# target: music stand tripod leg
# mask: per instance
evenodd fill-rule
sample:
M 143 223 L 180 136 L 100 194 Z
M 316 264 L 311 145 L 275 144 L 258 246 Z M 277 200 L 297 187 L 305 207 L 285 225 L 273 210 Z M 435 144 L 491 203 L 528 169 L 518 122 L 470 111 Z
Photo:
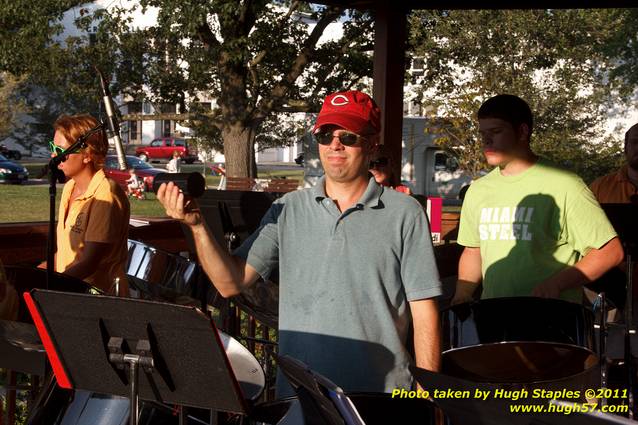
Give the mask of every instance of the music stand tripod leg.
M 634 419 L 634 396 L 635 380 L 633 362 L 633 353 L 631 345 L 631 335 L 635 333 L 633 326 L 633 261 L 631 253 L 631 249 L 626 249 L 627 278 L 626 291 L 625 322 L 625 363 L 627 368 L 628 382 L 628 397 L 629 419 Z
M 601 388 L 607 388 L 608 380 L 608 372 L 606 352 L 607 328 L 607 319 L 606 296 L 604 292 L 598 294 L 600 314 L 599 341 L 599 357 L 601 381 Z M 607 405 L 607 398 L 600 399 L 601 405 Z

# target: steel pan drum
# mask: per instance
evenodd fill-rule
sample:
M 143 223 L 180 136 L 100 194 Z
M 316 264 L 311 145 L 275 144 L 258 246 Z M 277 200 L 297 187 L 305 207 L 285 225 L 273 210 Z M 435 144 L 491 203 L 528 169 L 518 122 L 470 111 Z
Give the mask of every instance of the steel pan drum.
M 442 331 L 443 343 L 442 366 L 443 373 L 478 382 L 507 383 L 528 383 L 560 379 L 577 374 L 597 364 L 598 360 L 594 348 L 594 314 L 580 305 L 560 300 L 529 297 L 488 299 L 476 302 L 454 306 L 442 313 Z
M 222 303 L 222 298 L 208 279 L 199 264 L 183 257 L 152 247 L 141 242 L 128 239 L 128 256 L 126 271 L 131 288 L 140 292 L 141 298 L 167 302 L 184 305 L 190 305 L 203 308 L 207 305 L 220 309 Z M 248 288 L 240 295 L 233 297 L 233 301 L 243 310 L 255 317 L 260 321 L 270 327 L 276 328 L 278 319 L 278 286 L 272 282 L 264 282 L 260 280 Z
M 6 281 L 0 280 L 0 292 L 3 296 L 0 300 L 4 299 L 8 302 L 4 304 L 6 308 L 1 311 L 0 319 L 32 323 L 32 321 L 22 297 L 23 293 L 35 288 L 42 289 L 46 288 L 47 284 L 46 279 L 46 270 L 29 267 L 19 266 L 5 266 Z M 59 291 L 82 293 L 99 293 L 100 291 L 92 287 L 84 281 L 73 277 L 58 273 L 53 273 L 52 280 L 49 285 L 49 289 Z M 7 300 L 15 298 L 12 303 Z
M 204 276 L 200 266 L 196 263 L 186 258 L 163 251 L 140 242 L 128 239 L 128 257 L 126 267 L 126 271 L 131 288 L 140 292 L 141 298 L 199 307 L 203 304 L 214 305 L 214 299 L 217 293 Z
M 231 299 L 243 310 L 256 318 L 264 324 L 272 328 L 278 328 L 278 312 L 279 288 L 278 284 L 272 281 L 264 281 L 260 279 L 237 295 Z
M 0 367 L 35 375 L 44 375 L 46 362 L 44 350 L 22 296 L 23 293 L 35 288 L 46 288 L 46 270 L 21 266 L 5 266 L 4 271 L 4 276 L 0 276 Z M 88 284 L 78 279 L 58 273 L 54 273 L 48 287 L 53 290 L 79 293 L 100 292 Z
M 366 425 L 410 424 L 410 423 L 427 425 L 436 423 L 437 416 L 441 415 L 440 411 L 431 401 L 424 399 L 392 398 L 390 394 L 370 393 L 350 393 L 349 396 Z M 299 425 L 303 424 L 300 406 L 296 397 L 290 397 L 272 402 L 264 403 L 257 405 L 250 416 L 252 425 Z
M 259 363 L 249 350 L 236 340 L 223 332 L 219 330 L 219 335 L 230 363 L 233 371 L 245 398 L 249 400 L 256 400 L 261 394 L 265 386 L 265 375 Z

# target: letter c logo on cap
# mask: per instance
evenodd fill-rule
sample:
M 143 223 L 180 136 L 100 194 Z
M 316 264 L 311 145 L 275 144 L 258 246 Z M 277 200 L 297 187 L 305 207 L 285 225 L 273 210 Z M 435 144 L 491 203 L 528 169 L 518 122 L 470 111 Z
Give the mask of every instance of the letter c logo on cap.
M 344 95 L 340 94 L 335 96 L 331 99 L 331 104 L 334 106 L 342 106 L 348 104 L 349 102 L 348 98 Z

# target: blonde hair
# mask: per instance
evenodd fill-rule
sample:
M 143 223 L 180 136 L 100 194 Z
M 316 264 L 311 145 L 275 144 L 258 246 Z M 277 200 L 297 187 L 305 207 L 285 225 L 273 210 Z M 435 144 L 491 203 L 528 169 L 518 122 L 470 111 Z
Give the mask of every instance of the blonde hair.
M 94 117 L 88 114 L 80 114 L 78 115 L 63 115 L 58 118 L 53 125 L 55 131 L 60 132 L 69 143 L 74 143 L 77 139 L 96 127 L 99 123 Z M 108 149 L 108 142 L 105 131 L 103 130 L 95 133 L 88 137 L 86 141 L 86 147 L 90 154 L 96 170 L 103 168 Z

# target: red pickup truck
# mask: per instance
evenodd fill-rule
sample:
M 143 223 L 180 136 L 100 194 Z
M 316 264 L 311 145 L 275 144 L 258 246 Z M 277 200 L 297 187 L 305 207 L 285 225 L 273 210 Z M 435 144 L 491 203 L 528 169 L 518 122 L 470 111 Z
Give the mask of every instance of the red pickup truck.
M 197 153 L 191 148 L 190 150 L 188 145 L 187 140 L 183 138 L 166 137 L 152 140 L 149 145 L 138 146 L 135 151 L 135 155 L 144 161 L 157 160 L 171 160 L 174 151 L 178 151 L 182 160 L 189 165 L 198 159 Z

